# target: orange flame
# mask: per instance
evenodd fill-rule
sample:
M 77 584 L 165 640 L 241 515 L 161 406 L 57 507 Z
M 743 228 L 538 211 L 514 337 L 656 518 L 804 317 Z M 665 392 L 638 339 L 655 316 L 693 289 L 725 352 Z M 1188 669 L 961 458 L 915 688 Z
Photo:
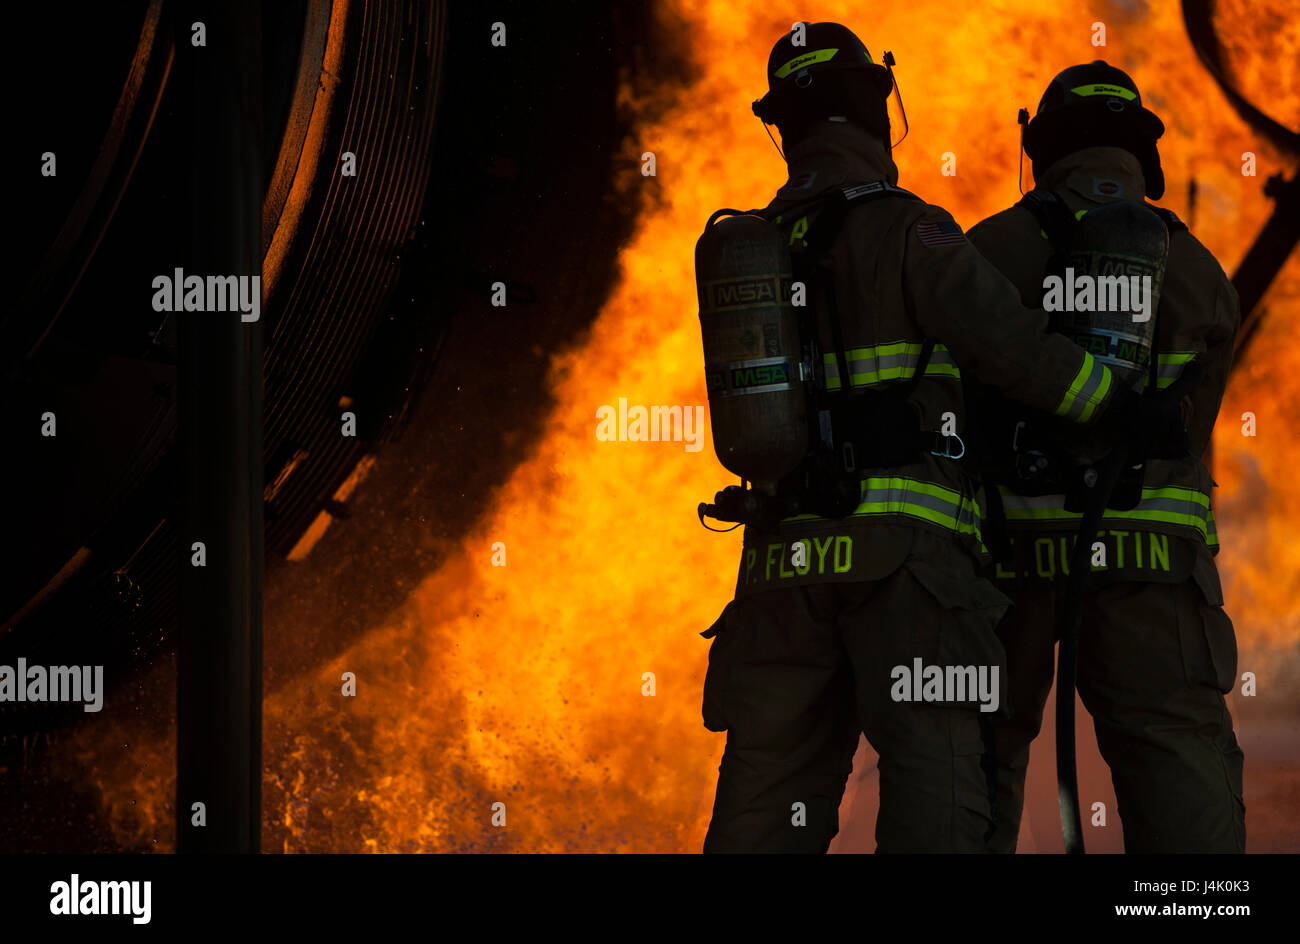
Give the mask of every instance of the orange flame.
M 783 164 L 748 106 L 763 90 L 766 53 L 796 18 L 745 3 L 679 1 L 661 6 L 663 20 L 688 33 L 698 70 L 688 96 L 643 124 L 626 147 L 626 192 L 640 195 L 644 208 L 636 234 L 620 255 L 622 279 L 581 346 L 555 356 L 551 379 L 556 407 L 534 452 L 499 492 L 488 514 L 441 569 L 427 577 L 393 616 L 320 670 L 284 687 L 266 700 L 265 849 L 288 851 L 698 851 L 707 824 L 723 737 L 704 731 L 698 713 L 708 643 L 698 637 L 732 595 L 741 535 L 707 535 L 695 521 L 694 506 L 728 481 L 705 435 L 703 451 L 689 453 L 681 442 L 600 442 L 594 433 L 600 405 L 706 405 L 693 280 L 693 244 L 707 215 L 718 206 L 763 206 L 786 177 Z M 1106 3 L 1082 13 L 1076 3 L 1016 0 L 988 8 L 915 0 L 872 7 L 869 20 L 851 3 L 821 3 L 818 16 L 855 27 L 876 56 L 892 49 L 912 131 L 897 153 L 902 183 L 971 224 L 1017 200 L 1017 107 L 1034 105 L 1046 81 L 1065 66 L 1101 57 L 1131 72 L 1169 128 L 1161 150 L 1172 189 L 1163 204 L 1186 216 L 1184 183 L 1194 175 L 1201 191 L 1195 230 L 1230 272 L 1270 210 L 1260 183 L 1281 165 L 1236 117 L 1194 57 L 1173 1 L 1131 13 Z M 1300 309 L 1300 265 L 1293 259 L 1272 292 L 1264 334 L 1227 401 L 1216 440 L 1222 486 L 1217 498 L 1232 610 L 1245 640 L 1294 641 L 1300 553 L 1288 539 L 1300 498 L 1290 486 L 1300 447 L 1283 429 L 1300 377 L 1290 321 Z M 127 749 L 126 721 L 82 736 L 81 764 L 98 780 L 114 827 L 123 844 L 170 846 L 173 779 L 170 739 L 154 735 Z M 1280 119 L 1298 113 L 1295 93 L 1259 80 L 1282 62 L 1294 73 L 1300 41 L 1241 0 L 1230 46 L 1252 93 Z M 1249 409 L 1258 414 L 1259 437 L 1243 438 L 1234 417 Z M 1260 177 L 1242 177 L 1240 154 L 1259 151 Z M 657 177 L 639 175 L 643 151 L 656 153 Z M 356 698 L 340 696 L 340 675 L 358 677 Z M 940 173 L 945 151 L 957 156 L 957 176 Z M 492 566 L 494 541 L 505 544 L 506 566 Z M 1098 21 L 1106 25 L 1105 47 L 1092 45 Z M 628 85 L 622 93 L 632 107 L 645 106 Z M 504 803 L 505 825 L 493 824 L 495 803 Z

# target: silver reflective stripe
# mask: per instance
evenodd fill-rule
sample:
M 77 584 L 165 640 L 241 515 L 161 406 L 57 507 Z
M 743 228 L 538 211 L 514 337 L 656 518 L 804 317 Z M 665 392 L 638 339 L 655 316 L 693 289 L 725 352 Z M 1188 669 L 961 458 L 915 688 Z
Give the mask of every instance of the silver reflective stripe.
M 1135 510 L 1140 510 L 1158 512 L 1167 512 L 1172 516 L 1181 516 L 1194 517 L 1205 521 L 1205 509 L 1197 503 L 1166 498 L 1152 498 L 1141 501 Z
M 1081 417 L 1093 396 L 1096 392 L 1105 376 L 1106 368 L 1099 359 L 1093 358 L 1091 370 L 1083 385 L 1075 396 L 1071 405 L 1064 415 L 1071 421 L 1078 421 Z
M 902 477 L 872 477 L 863 480 L 860 505 L 853 514 L 857 516 L 880 514 L 901 514 L 923 519 L 961 533 L 979 535 L 979 507 L 972 498 L 961 493 L 940 485 Z
M 853 386 L 868 386 L 893 380 L 908 379 L 914 374 L 922 346 L 919 342 L 895 342 L 871 347 L 857 348 L 846 351 L 845 355 Z M 926 376 L 960 377 L 958 368 L 947 348 L 937 343 L 933 348 L 925 372 Z M 824 368 L 828 388 L 834 389 L 840 385 L 839 369 L 834 353 L 825 353 Z
M 711 369 L 723 369 L 770 366 L 775 365 L 783 365 L 787 363 L 787 358 L 780 356 L 769 357 L 750 359 L 726 361 L 721 366 Z M 706 365 L 706 369 L 710 368 L 713 365 Z
M 955 373 L 958 369 L 955 361 L 946 347 L 936 344 L 932 352 L 929 365 L 927 367 L 927 374 L 931 372 L 929 367 L 943 366 L 952 368 Z
M 1165 389 L 1180 377 L 1186 364 L 1192 362 L 1197 356 L 1197 352 L 1165 352 L 1158 355 L 1157 378 L 1157 389 Z
M 853 199 L 860 196 L 888 189 L 893 189 L 886 181 L 873 181 L 849 188 L 845 188 L 842 192 L 847 199 Z
M 712 397 L 727 398 L 747 395 L 773 393 L 792 389 L 792 385 L 788 383 L 779 383 L 759 386 L 748 387 L 741 389 L 727 389 L 713 392 Z
M 1169 487 L 1160 489 L 1143 488 L 1143 497 L 1135 508 L 1124 511 L 1107 509 L 1103 517 L 1103 524 L 1154 522 L 1194 529 L 1210 544 L 1218 544 L 1208 497 L 1192 489 Z M 1064 496 L 1020 496 L 1000 486 L 1006 518 L 1010 521 L 1075 522 L 1081 518 L 1081 514 L 1064 510 Z
M 972 497 L 939 484 L 898 476 L 873 476 L 862 479 L 859 506 L 851 513 L 851 517 L 882 516 L 902 516 L 922 520 L 961 534 L 979 536 L 979 507 Z M 799 515 L 784 520 L 790 521 L 818 519 L 816 515 Z
M 884 503 L 900 506 L 906 504 L 917 505 L 955 517 L 959 514 L 959 506 L 953 502 L 942 497 L 926 494 L 910 489 L 906 485 L 892 484 L 888 488 L 863 488 L 861 496 L 862 503 L 870 505 Z

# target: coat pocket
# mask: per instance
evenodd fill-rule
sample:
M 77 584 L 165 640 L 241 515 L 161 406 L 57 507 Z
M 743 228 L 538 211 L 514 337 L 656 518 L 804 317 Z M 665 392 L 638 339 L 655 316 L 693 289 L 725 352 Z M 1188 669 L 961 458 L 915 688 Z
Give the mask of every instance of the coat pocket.
M 704 725 L 709 731 L 722 732 L 727 730 L 728 724 L 725 712 L 727 681 L 729 670 L 726 651 L 731 640 L 726 630 L 726 622 L 733 605 L 730 602 L 710 627 L 699 635 L 712 639 L 703 690 L 702 715 Z
M 1212 559 L 1199 560 L 1193 570 L 1193 581 L 1200 592 L 1196 596 L 1198 617 L 1188 621 L 1187 633 L 1199 633 L 1199 638 L 1193 640 L 1183 639 L 1184 666 L 1189 682 L 1214 686 L 1219 691 L 1226 694 L 1232 690 L 1236 681 L 1238 651 L 1233 624 L 1224 609 L 1221 585 Z
M 937 620 L 937 637 L 932 650 L 934 662 L 947 674 L 951 671 L 955 680 L 959 675 L 966 690 L 965 707 L 974 707 L 974 699 L 969 681 L 978 680 L 979 703 L 983 712 L 1006 716 L 1008 709 L 1005 650 L 996 632 L 997 626 L 1012 601 L 986 580 L 937 567 L 923 560 L 913 559 L 904 566 L 942 611 Z

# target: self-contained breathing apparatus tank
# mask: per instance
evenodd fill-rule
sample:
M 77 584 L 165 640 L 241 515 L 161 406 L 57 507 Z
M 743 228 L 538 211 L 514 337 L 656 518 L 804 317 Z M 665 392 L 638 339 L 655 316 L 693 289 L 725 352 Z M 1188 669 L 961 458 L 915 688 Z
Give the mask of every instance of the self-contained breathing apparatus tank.
M 1161 216 L 1143 204 L 1121 201 L 1102 204 L 1076 216 L 1050 191 L 1028 192 L 1020 204 L 1034 213 L 1053 250 L 1045 272 L 1043 302 L 1053 330 L 1062 333 L 1112 370 L 1115 379 L 1140 393 L 1149 385 L 1154 389 L 1156 324 L 1161 289 L 1168 256 L 1169 230 Z M 1110 446 L 1100 435 L 1065 419 L 1020 406 L 984 388 L 976 405 L 987 431 L 983 439 L 988 477 L 1023 495 L 1066 494 L 1068 510 L 1080 511 L 1080 496 L 1091 493 L 1086 478 Z M 1141 497 L 1141 466 L 1132 466 L 1123 473 L 1107 507 L 1131 509 Z
M 792 303 L 793 265 L 779 229 L 760 216 L 732 210 L 720 210 L 711 217 L 696 245 L 695 258 L 700 315 L 713 439 L 718 458 L 726 469 L 768 491 L 804 459 L 808 446 L 807 409 L 804 384 L 806 368 L 802 356 L 798 318 Z
M 792 254 L 780 228 L 757 213 L 723 209 L 712 215 L 696 247 L 696 277 L 714 446 L 721 463 L 744 480 L 719 492 L 713 504 L 700 503 L 699 513 L 723 521 L 772 526 L 785 516 L 808 513 L 836 519 L 852 512 L 860 502 L 862 468 L 900 465 L 941 446 L 934 454 L 957 458 L 942 435 L 921 430 L 909 397 L 925 370 L 934 341 L 924 342 L 911 381 L 881 390 L 853 390 L 851 382 L 830 393 L 824 382 L 818 325 L 823 319 L 834 342 L 840 376 L 849 377 L 829 270 L 817 265 L 834 240 L 849 209 L 863 202 L 884 197 L 918 198 L 883 180 L 834 189 L 811 202 L 806 210 L 817 215 L 804 234 L 803 249 Z
M 1075 304 L 1054 313 L 1055 329 L 1089 352 L 1137 392 L 1143 391 L 1155 341 L 1155 319 L 1168 256 L 1169 232 L 1156 214 L 1143 205 L 1124 200 L 1094 207 L 1079 218 L 1071 236 L 1066 266 L 1076 276 L 1085 275 L 1092 279 L 1094 302 L 1091 310 L 1072 310 Z M 1063 299 L 1070 300 L 1067 285 L 1063 285 Z

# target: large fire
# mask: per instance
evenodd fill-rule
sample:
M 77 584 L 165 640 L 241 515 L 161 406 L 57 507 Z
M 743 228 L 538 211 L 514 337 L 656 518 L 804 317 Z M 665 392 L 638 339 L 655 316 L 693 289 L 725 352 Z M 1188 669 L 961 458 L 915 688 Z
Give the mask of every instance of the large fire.
M 767 4 L 680 2 L 662 4 L 661 15 L 689 35 L 697 70 L 689 92 L 626 142 L 628 190 L 645 200 L 639 228 L 621 255 L 622 279 L 582 345 L 553 358 L 554 412 L 541 439 L 456 554 L 341 657 L 269 695 L 265 704 L 264 848 L 270 851 L 695 851 L 702 843 L 724 737 L 704 731 L 698 712 L 708 644 L 699 637 L 731 596 L 741 535 L 709 535 L 696 523 L 695 504 L 729 481 L 706 436 L 698 453 L 677 442 L 601 442 L 594 433 L 600 405 L 706 405 L 693 280 L 693 245 L 707 215 L 718 206 L 762 206 L 784 179 L 784 165 L 751 111 L 771 44 L 799 17 L 844 22 L 861 33 L 874 55 L 893 50 L 912 132 L 896 154 L 904 186 L 945 207 L 966 227 L 1017 199 L 1017 107 L 1034 105 L 1046 81 L 1064 66 L 1101 57 L 1131 72 L 1169 128 L 1161 148 L 1171 189 L 1163 203 L 1188 219 L 1187 180 L 1199 183 L 1193 229 L 1231 272 L 1271 208 L 1260 192 L 1266 176 L 1286 166 L 1248 131 L 1196 60 L 1173 0 L 1152 5 L 1007 0 L 994 8 L 921 0 L 899 5 L 832 3 L 776 15 Z M 1295 640 L 1300 555 L 1286 530 L 1300 511 L 1291 476 L 1300 459 L 1286 404 L 1300 383 L 1293 320 L 1300 311 L 1300 263 L 1293 259 L 1268 298 L 1269 318 L 1225 405 L 1216 438 L 1219 517 L 1230 606 L 1244 644 Z M 79 763 L 97 783 L 117 836 L 126 847 L 171 847 L 174 748 L 167 737 L 132 737 L 128 722 L 107 720 L 86 727 Z M 1286 124 L 1298 123 L 1297 84 L 1271 81 L 1300 60 L 1296 17 L 1266 19 L 1252 2 L 1222 3 L 1221 26 L 1247 94 Z M 1244 438 L 1237 417 L 1247 409 L 1258 415 L 1258 438 Z M 1241 154 L 1258 152 L 1259 177 L 1242 177 Z M 657 177 L 640 176 L 643 151 L 656 153 Z M 340 697 L 344 672 L 356 673 L 357 697 Z M 940 173 L 944 152 L 956 154 L 957 176 Z M 504 544 L 505 566 L 493 566 L 495 541 Z M 1093 46 L 1097 23 L 1105 23 L 1105 47 Z

